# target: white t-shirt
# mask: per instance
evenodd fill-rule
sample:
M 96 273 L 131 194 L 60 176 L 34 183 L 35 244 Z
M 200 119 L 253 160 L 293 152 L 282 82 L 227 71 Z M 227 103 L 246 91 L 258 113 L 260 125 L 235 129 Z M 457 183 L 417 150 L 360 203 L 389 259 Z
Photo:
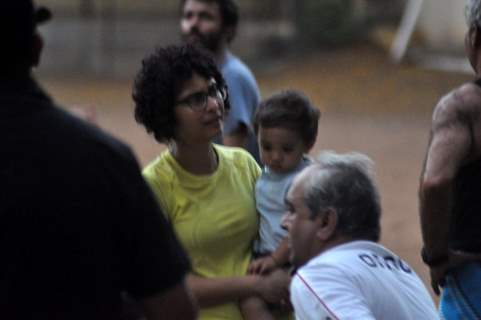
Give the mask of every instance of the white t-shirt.
M 410 266 L 396 255 L 379 244 L 368 241 L 354 241 L 331 248 L 311 260 L 297 271 L 291 283 L 291 298 L 297 320 L 315 319 L 319 320 L 350 319 L 358 319 L 421 320 L 439 319 L 433 302 L 426 288 L 418 276 Z

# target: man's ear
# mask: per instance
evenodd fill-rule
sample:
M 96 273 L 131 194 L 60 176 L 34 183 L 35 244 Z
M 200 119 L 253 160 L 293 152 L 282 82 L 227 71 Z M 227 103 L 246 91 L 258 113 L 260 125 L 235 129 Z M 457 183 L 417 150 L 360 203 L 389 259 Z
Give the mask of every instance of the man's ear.
M 316 235 L 318 239 L 324 242 L 328 240 L 333 237 L 337 228 L 338 219 L 337 212 L 334 208 L 330 207 L 326 209 L 315 218 L 316 222 L 318 225 L 318 229 Z
M 469 28 L 467 34 L 467 40 L 469 43 L 470 48 L 474 51 L 478 49 L 481 44 L 481 34 L 480 29 L 476 24 L 472 24 Z
M 465 36 L 465 51 L 469 61 L 472 67 L 478 74 L 481 70 L 481 30 L 477 24 L 473 23 L 469 28 Z
M 44 44 L 43 39 L 38 33 L 35 33 L 33 37 L 32 53 L 31 60 L 31 65 L 34 67 L 38 66 L 43 48 Z
M 229 43 L 234 39 L 236 31 L 235 28 L 231 27 L 224 27 L 223 31 L 223 35 L 226 43 L 228 44 Z
M 313 139 L 313 140 L 309 142 L 309 143 L 305 145 L 305 148 L 304 153 L 307 153 L 305 154 L 309 153 L 309 152 L 312 148 L 314 145 L 316 141 L 316 139 Z

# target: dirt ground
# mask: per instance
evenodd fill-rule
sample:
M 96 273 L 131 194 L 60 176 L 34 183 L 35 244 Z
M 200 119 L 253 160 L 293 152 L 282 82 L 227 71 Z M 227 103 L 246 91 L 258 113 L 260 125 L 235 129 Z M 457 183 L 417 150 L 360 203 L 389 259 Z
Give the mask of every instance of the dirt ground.
M 386 52 L 376 47 L 365 45 L 328 52 L 323 51 L 281 62 L 272 62 L 254 69 L 260 85 L 263 98 L 286 87 L 303 90 L 323 112 L 317 142 L 311 154 L 328 149 L 344 152 L 355 150 L 368 154 L 376 163 L 377 180 L 380 190 L 383 210 L 381 242 L 407 260 L 427 284 L 428 274 L 419 257 L 421 242 L 418 214 L 417 186 L 428 137 L 432 109 L 442 95 L 463 82 L 473 78 L 469 75 L 422 70 L 413 66 L 398 66 L 390 63 Z M 66 106 L 95 106 L 98 125 L 130 144 L 143 166 L 156 156 L 162 148 L 137 125 L 132 117 L 131 80 L 114 81 L 68 78 L 41 78 L 44 85 L 52 94 L 58 102 Z

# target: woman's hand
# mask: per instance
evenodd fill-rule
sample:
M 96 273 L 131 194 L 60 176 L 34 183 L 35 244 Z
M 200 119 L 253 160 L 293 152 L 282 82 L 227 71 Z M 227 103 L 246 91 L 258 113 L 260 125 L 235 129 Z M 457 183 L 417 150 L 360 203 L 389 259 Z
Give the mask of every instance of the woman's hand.
M 271 303 L 280 304 L 283 302 L 289 301 L 289 288 L 291 277 L 285 270 L 277 268 L 272 272 L 267 275 L 261 277 L 258 282 L 256 290 L 257 292 L 266 302 Z

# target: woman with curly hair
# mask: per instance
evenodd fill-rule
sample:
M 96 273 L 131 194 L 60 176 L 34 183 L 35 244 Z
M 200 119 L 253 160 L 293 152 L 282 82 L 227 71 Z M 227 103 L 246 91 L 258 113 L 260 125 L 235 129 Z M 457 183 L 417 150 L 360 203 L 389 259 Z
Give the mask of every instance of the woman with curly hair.
M 166 144 L 168 148 L 146 167 L 143 172 L 183 245 L 189 254 L 192 264 L 192 270 L 187 280 L 201 307 L 200 319 L 242 319 L 238 304 L 239 300 L 255 295 L 260 296 L 269 302 L 276 302 L 287 296 L 288 275 L 277 272 L 264 276 L 246 274 L 251 256 L 252 243 L 257 234 L 258 218 L 255 207 L 254 190 L 256 180 L 260 174 L 260 169 L 254 159 L 243 149 L 223 146 L 212 143 L 213 139 L 222 133 L 224 116 L 229 104 L 225 83 L 214 62 L 207 53 L 188 45 L 160 48 L 143 60 L 142 67 L 135 80 L 133 96 L 135 103 L 135 117 L 158 142 Z

